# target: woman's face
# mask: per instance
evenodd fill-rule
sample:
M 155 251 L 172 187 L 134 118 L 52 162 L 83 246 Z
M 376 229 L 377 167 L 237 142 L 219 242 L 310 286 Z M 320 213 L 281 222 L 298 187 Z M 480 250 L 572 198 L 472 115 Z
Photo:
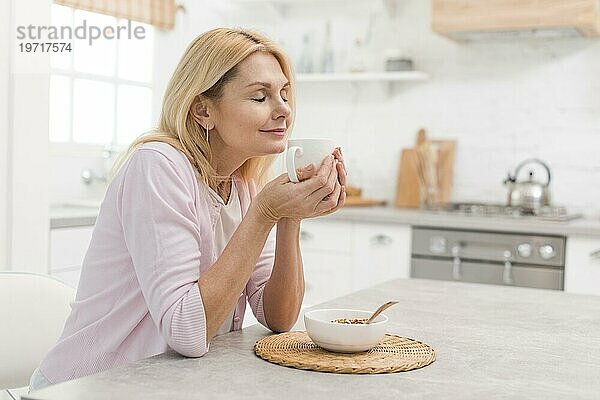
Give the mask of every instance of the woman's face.
M 215 155 L 222 157 L 235 158 L 239 157 L 242 162 L 251 157 L 279 153 L 285 150 L 285 136 L 292 117 L 290 108 L 287 102 L 289 83 L 277 60 L 272 54 L 265 52 L 257 52 L 250 55 L 238 65 L 237 75 L 225 85 L 222 97 L 209 108 L 210 118 L 215 130 L 211 130 L 209 140 Z

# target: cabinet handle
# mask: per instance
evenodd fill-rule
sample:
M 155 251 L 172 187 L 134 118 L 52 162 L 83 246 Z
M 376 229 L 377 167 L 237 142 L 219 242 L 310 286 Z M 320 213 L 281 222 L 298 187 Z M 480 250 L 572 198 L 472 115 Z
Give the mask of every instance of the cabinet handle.
M 390 245 L 393 241 L 391 237 L 384 234 L 377 234 L 371 238 L 371 244 L 378 245 Z
M 300 240 L 305 241 L 311 240 L 314 238 L 314 234 L 304 230 L 301 230 L 300 233 Z
M 596 249 L 598 250 L 593 251 L 590 253 L 590 257 L 593 259 L 600 259 L 600 249 Z

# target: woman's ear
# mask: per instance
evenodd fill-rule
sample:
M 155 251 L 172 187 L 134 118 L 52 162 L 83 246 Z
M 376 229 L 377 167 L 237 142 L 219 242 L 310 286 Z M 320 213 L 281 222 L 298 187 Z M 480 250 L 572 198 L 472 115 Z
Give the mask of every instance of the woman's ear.
M 196 96 L 191 106 L 191 113 L 193 118 L 201 125 L 205 128 L 207 127 L 210 118 L 207 101 L 200 98 L 200 96 Z

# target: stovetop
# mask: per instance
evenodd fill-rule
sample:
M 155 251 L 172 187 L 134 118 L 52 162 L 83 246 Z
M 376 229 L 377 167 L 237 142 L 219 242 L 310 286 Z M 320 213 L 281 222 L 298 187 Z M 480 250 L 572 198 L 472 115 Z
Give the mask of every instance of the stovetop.
M 433 211 L 444 212 L 458 215 L 482 217 L 498 217 L 521 218 L 529 218 L 537 220 L 541 220 L 563 222 L 570 221 L 582 217 L 582 214 L 569 213 L 564 206 L 545 206 L 536 214 L 518 207 L 504 205 L 500 204 L 478 203 L 461 203 L 447 203 L 431 209 Z

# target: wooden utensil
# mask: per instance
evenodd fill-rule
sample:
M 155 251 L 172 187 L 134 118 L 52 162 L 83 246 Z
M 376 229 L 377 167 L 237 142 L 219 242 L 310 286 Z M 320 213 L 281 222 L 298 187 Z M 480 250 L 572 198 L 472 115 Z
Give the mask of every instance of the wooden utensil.
M 396 190 L 396 197 L 395 206 L 399 208 L 420 208 L 420 187 L 425 184 L 426 175 L 425 177 L 426 156 L 424 150 L 427 140 L 426 130 L 422 128 L 417 132 L 415 148 L 408 148 L 402 149 L 401 158 L 399 166 L 398 179 Z
M 423 145 L 426 141 L 427 140 L 426 133 L 425 129 L 422 128 L 417 132 L 416 145 L 419 146 Z
M 398 303 L 398 301 L 390 301 L 380 306 L 371 316 L 365 323 L 368 324 L 372 322 L 379 314 L 388 308 Z
M 438 201 L 445 204 L 451 200 L 453 180 L 453 173 L 456 145 L 456 141 L 452 140 L 434 140 L 433 142 L 438 145 L 438 160 L 437 167 L 438 189 Z
M 344 207 L 357 207 L 374 206 L 378 206 L 385 205 L 387 201 L 383 200 L 373 199 L 369 199 L 358 197 L 347 197 L 345 203 Z
M 348 185 L 347 187 L 346 185 L 346 194 L 348 198 L 351 197 L 360 197 L 362 193 L 362 189 L 361 189 L 357 187 Z
M 401 208 L 419 208 L 422 202 L 431 204 L 436 203 L 445 203 L 451 201 L 453 178 L 453 172 L 456 144 L 455 140 L 447 140 L 427 139 L 427 135 L 424 129 L 420 129 L 417 134 L 415 148 L 402 149 L 399 167 L 395 206 Z M 431 192 L 434 198 L 421 200 L 421 187 L 427 187 L 431 185 L 435 188 Z M 430 193 L 424 190 L 424 194 Z
M 401 208 L 418 208 L 420 204 L 419 193 L 420 183 L 420 179 L 418 154 L 418 150 L 413 148 L 402 149 L 400 163 L 399 162 L 398 181 L 396 191 L 396 195 L 395 206 Z

